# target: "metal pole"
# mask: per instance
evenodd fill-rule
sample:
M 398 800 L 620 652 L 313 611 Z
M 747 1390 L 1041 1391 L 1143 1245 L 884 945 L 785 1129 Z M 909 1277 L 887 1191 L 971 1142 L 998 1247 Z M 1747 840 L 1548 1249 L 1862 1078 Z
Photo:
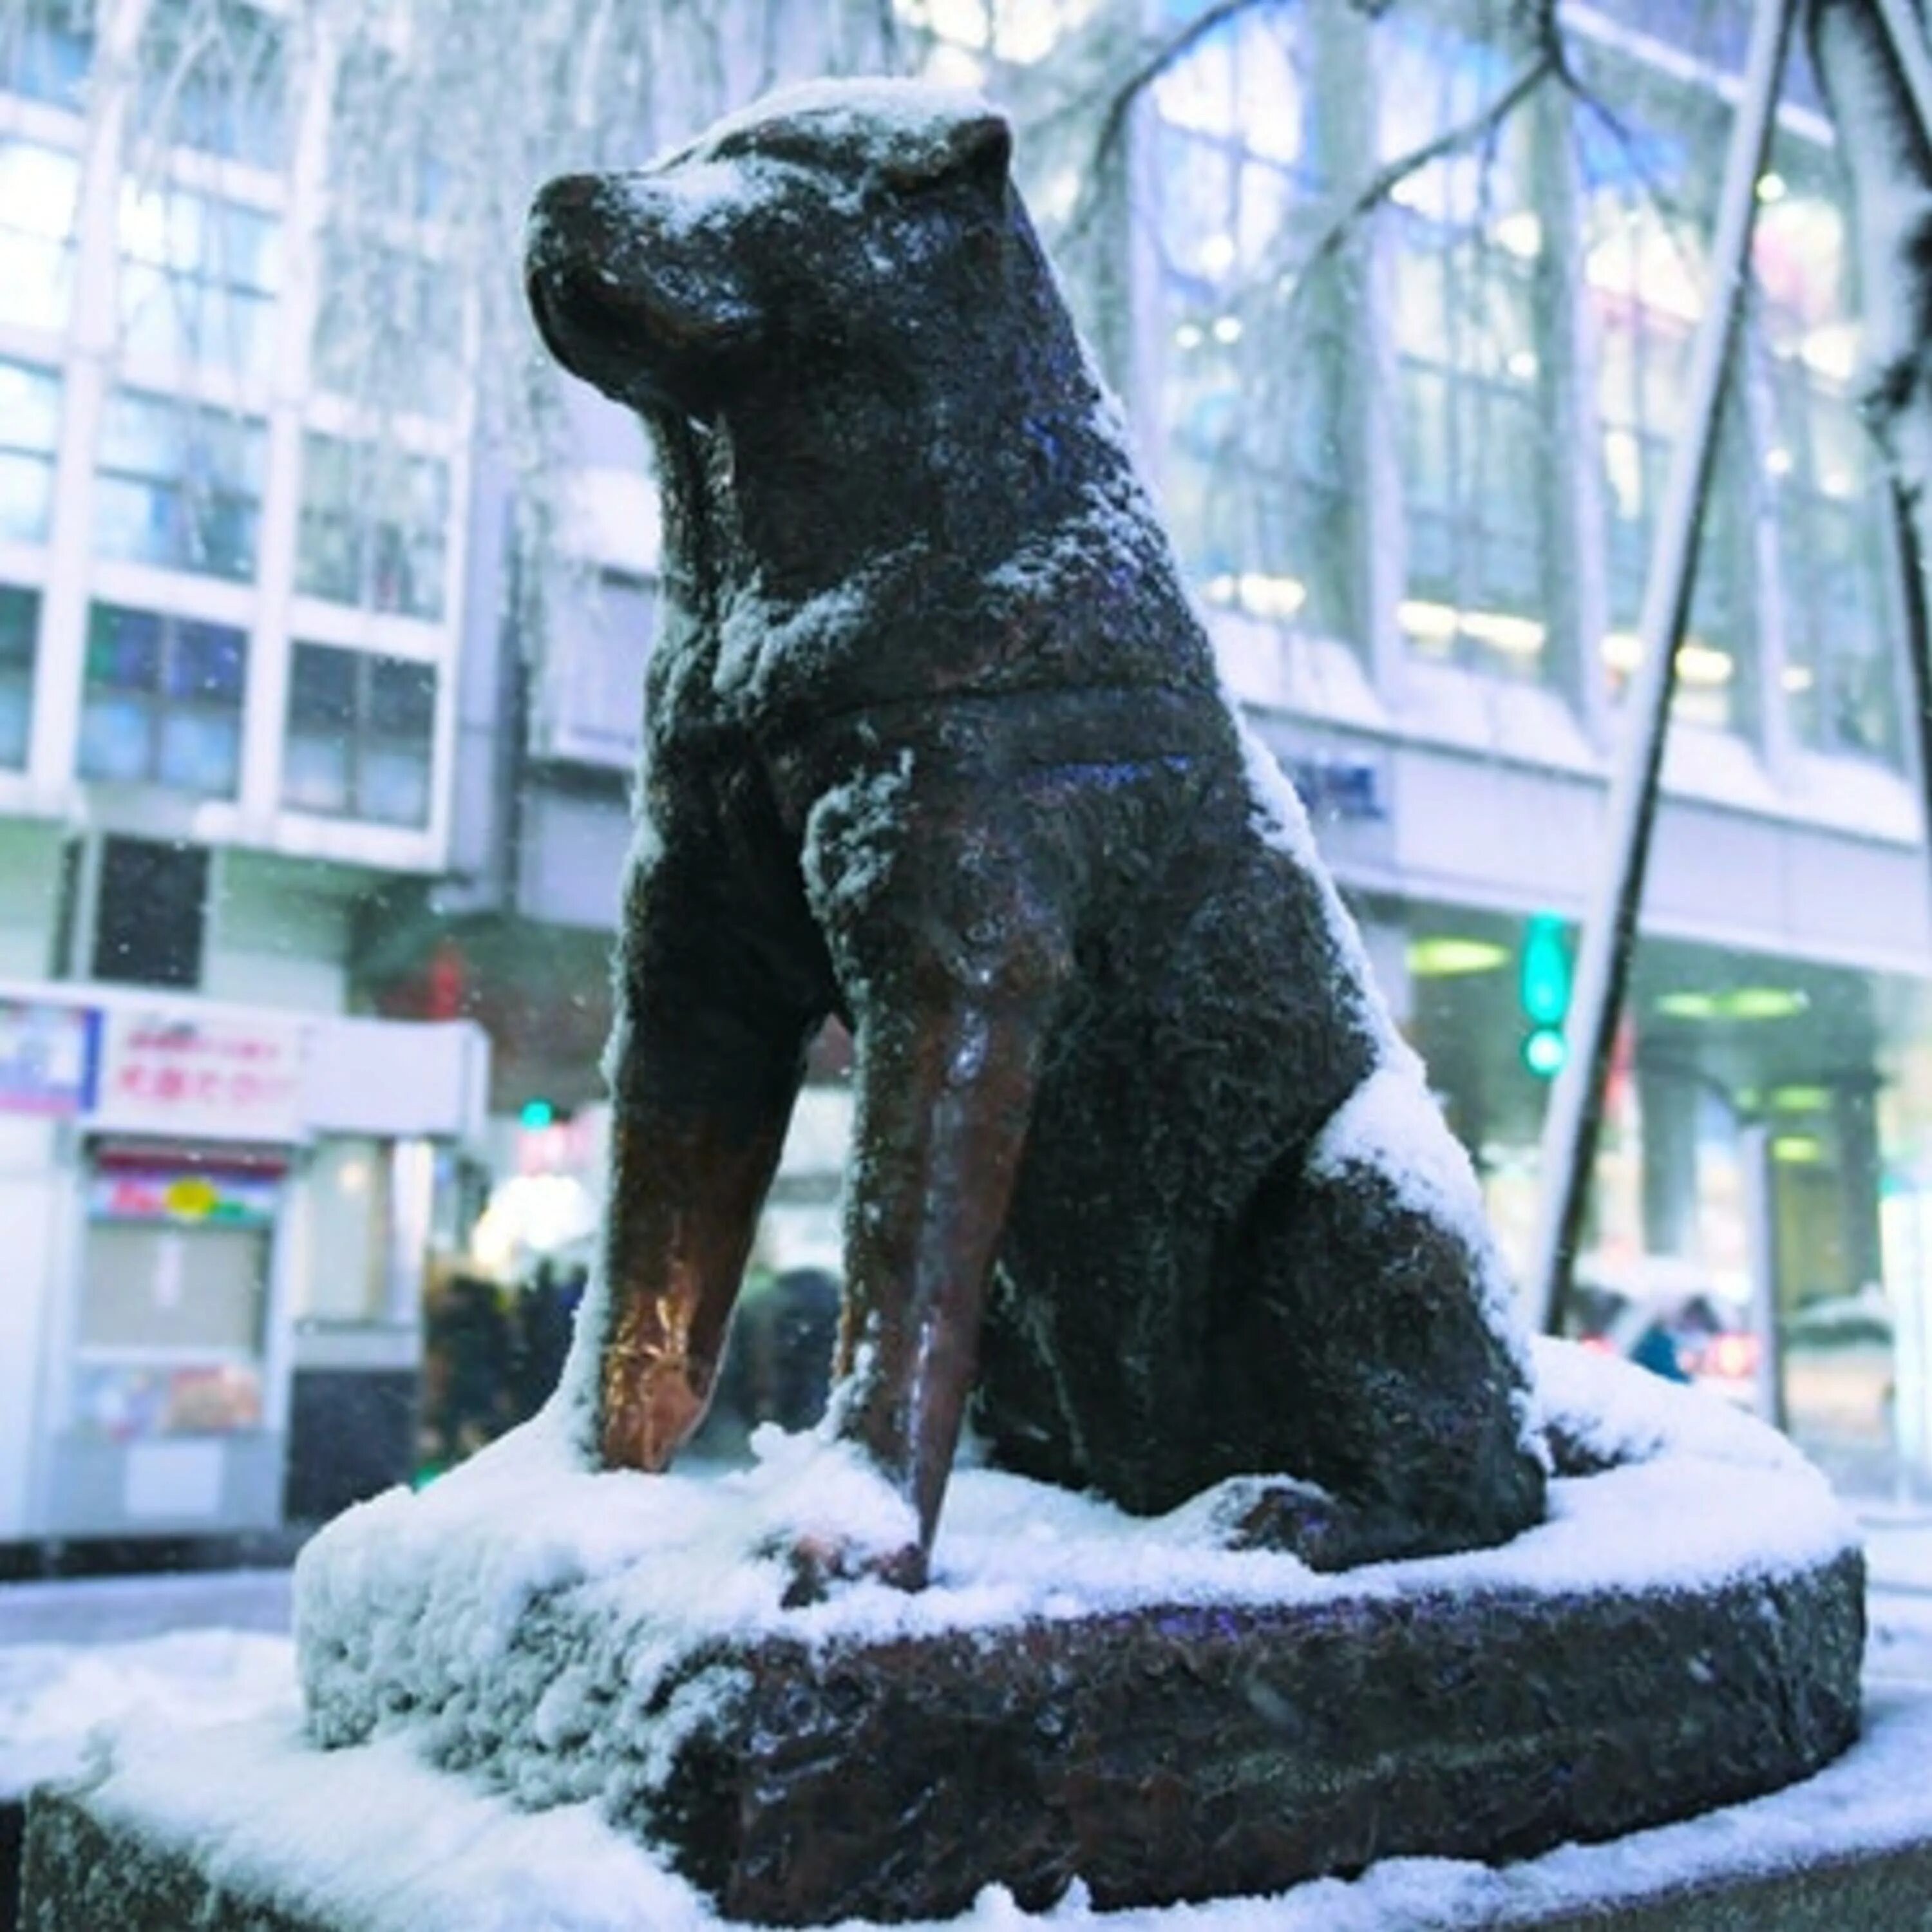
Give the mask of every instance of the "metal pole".
M 1760 1418 L 1782 1430 L 1784 1426 L 1780 1331 L 1777 1300 L 1777 1238 L 1774 1170 L 1768 1127 L 1760 1120 L 1744 1124 L 1738 1137 L 1746 1230 L 1750 1299 L 1750 1326 L 1758 1346 L 1754 1372 L 1754 1405 Z
M 1583 926 L 1564 1064 L 1552 1090 L 1541 1148 L 1542 1202 L 1532 1264 L 1541 1297 L 1543 1327 L 1559 1329 L 1600 1126 L 1604 1084 L 1628 976 L 1652 829 L 1676 655 L 1688 611 L 1700 528 L 1715 452 L 1717 424 L 1742 306 L 1756 200 L 1797 0 L 1757 0 L 1744 77 L 1726 163 L 1712 252 L 1710 299 L 1693 345 L 1685 419 L 1676 444 L 1649 564 L 1639 628 L 1641 657 L 1628 699 L 1624 737 L 1610 791 L 1606 860 Z

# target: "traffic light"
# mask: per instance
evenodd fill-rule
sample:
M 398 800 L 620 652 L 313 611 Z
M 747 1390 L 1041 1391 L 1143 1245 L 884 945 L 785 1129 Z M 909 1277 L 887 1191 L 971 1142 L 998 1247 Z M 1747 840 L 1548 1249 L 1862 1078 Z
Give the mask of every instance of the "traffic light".
M 1532 1073 L 1544 1079 L 1554 1078 L 1565 1063 L 1567 1048 L 1562 1029 L 1571 996 L 1571 973 L 1562 920 L 1556 915 L 1537 914 L 1528 921 L 1520 961 L 1519 990 L 1520 1009 L 1530 1025 L 1519 1048 L 1524 1064 Z
M 552 1102 L 545 1099 L 533 1098 L 524 1102 L 520 1111 L 520 1124 L 524 1129 L 533 1130 L 547 1128 L 555 1123 L 556 1110 Z

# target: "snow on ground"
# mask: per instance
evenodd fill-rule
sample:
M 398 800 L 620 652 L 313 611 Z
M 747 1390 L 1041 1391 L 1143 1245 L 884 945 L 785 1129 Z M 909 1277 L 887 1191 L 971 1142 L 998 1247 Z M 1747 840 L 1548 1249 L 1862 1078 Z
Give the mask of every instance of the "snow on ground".
M 325 1754 L 306 1743 L 286 1624 L 287 1579 L 260 1576 L 24 1586 L 0 1591 L 0 1793 L 85 1768 L 101 1805 L 197 1850 L 207 1866 L 291 1906 L 386 1932 L 610 1932 L 647 1924 L 656 1932 L 704 1932 L 717 1922 L 706 1902 L 638 1845 L 607 1828 L 588 1803 L 532 1811 L 423 1764 L 406 1732 Z M 1621 1895 L 1726 1867 L 1760 1868 L 1932 1833 L 1932 1793 L 1922 1774 L 1932 1746 L 1932 1511 L 1879 1508 L 1867 1516 L 1875 1565 L 1867 1736 L 1845 1760 L 1793 1791 L 1601 1847 L 1569 1847 L 1499 1871 L 1460 1861 L 1388 1860 L 1354 1881 L 1314 1881 L 1274 1898 L 1100 1916 L 1078 1894 L 1036 1916 L 989 1889 L 952 1932 L 1094 1925 L 1131 1932 L 1413 1932 Z M 1612 1448 L 1652 1455 L 1612 1484 L 1559 1485 L 1556 1520 L 1516 1550 L 1417 1566 L 1446 1581 L 1464 1565 L 1503 1564 L 1523 1576 L 1546 1574 L 1559 1555 L 1607 1576 L 1641 1551 L 1648 1570 L 1720 1569 L 1770 1538 L 1782 1555 L 1830 1546 L 1846 1520 L 1816 1478 L 1778 1441 L 1717 1404 L 1568 1351 L 1544 1394 L 1574 1421 L 1615 1388 Z M 1148 1532 L 1077 1498 L 1022 1498 L 981 1471 L 941 1546 L 950 1578 L 923 1606 L 880 1592 L 809 1613 L 824 1618 L 1059 1614 L 1140 1580 L 1134 1547 Z M 782 1438 L 738 1485 L 736 1534 L 783 1522 L 820 1478 L 803 1438 Z M 598 1490 L 596 1520 L 547 1522 L 551 1564 L 616 1558 L 629 1536 L 611 1490 L 648 1479 L 576 1477 Z M 437 1484 L 421 1526 L 442 1533 L 556 1448 L 528 1442 L 468 1480 Z M 1167 1526 L 1160 1562 L 1222 1564 L 1186 1513 Z M 767 1578 L 740 1547 L 714 1551 L 751 1598 L 740 1609 L 761 1617 Z M 1064 1535 L 1078 1528 L 1096 1569 L 1070 1589 Z M 474 1580 L 468 1610 L 502 1610 L 501 1576 Z M 1579 1521 L 1570 1506 L 1578 1487 L 1594 1487 L 1613 1508 Z M 1332 1587 L 1282 1558 L 1275 1582 L 1306 1591 Z M 202 1617 L 257 1628 L 180 1628 Z M 112 1751 L 89 1734 L 104 1724 L 114 1729 Z
M 88 1759 L 94 1734 L 129 1718 L 153 1718 L 184 1729 L 231 1722 L 288 1700 L 296 1684 L 290 1625 L 290 1580 L 286 1571 L 248 1571 L 48 1581 L 0 1588 L 0 1802 L 16 1796 L 37 1782 L 76 1774 Z
M 79 1775 L 109 1733 L 126 1723 L 158 1724 L 173 1734 L 229 1723 L 290 1702 L 296 1692 L 292 1645 L 286 1636 L 218 1629 L 176 1631 L 128 1642 L 86 1647 L 43 1642 L 0 1646 L 0 1801 L 17 1796 L 36 1783 Z

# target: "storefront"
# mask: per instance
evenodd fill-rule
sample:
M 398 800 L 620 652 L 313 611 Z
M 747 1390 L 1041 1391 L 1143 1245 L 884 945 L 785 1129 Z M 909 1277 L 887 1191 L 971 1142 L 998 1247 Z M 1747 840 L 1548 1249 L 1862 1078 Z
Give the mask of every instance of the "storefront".
M 1775 1408 L 1777 1420 L 1836 1477 L 1867 1490 L 1932 1480 L 1932 1399 L 1920 1337 L 1931 1316 L 1932 1062 L 1924 1046 L 1928 992 L 1919 980 L 1768 953 L 1648 937 L 1640 941 L 1606 1086 L 1604 1118 L 1576 1274 L 1598 1296 L 1700 1298 L 1768 1356 L 1766 1379 L 1740 1358 L 1732 1393 Z M 1575 945 L 1572 925 L 1412 904 L 1382 910 L 1390 929 L 1401 933 L 1405 1019 L 1452 1124 L 1474 1156 L 1498 1234 L 1519 1269 L 1526 1262 L 1540 1196 L 1540 1138 L 1550 1082 L 1536 1071 L 1526 970 L 1532 932 L 1559 923 L 1566 953 Z M 1760 1270 L 1774 1321 L 1760 1335 L 1751 1310 Z
M 439 1174 L 481 1132 L 488 1048 L 476 1027 L 310 1017 L 148 994 L 0 987 L 0 1220 L 14 1251 L 14 1284 L 0 1338 L 0 1543 L 242 1535 L 316 1518 L 408 1473 L 421 1356 L 420 1297 Z

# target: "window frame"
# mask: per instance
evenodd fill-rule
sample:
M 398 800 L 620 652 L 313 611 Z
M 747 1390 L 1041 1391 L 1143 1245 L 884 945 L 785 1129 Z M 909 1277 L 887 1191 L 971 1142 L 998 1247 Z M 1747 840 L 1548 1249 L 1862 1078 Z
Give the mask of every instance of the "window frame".
M 262 418 L 124 384 L 110 392 L 104 408 L 96 458 L 94 554 L 236 583 L 253 583 L 258 568 L 267 454 L 267 424 Z M 132 454 L 130 447 L 144 440 L 137 416 L 147 411 L 148 430 L 161 424 L 176 446 L 160 457 Z M 148 507 L 145 520 L 117 524 L 106 510 L 118 491 L 125 498 L 146 492 Z M 146 530 L 154 540 L 118 548 L 119 528 Z M 234 544 L 224 548 L 214 543 L 224 515 L 233 518 Z
M 145 184 L 124 178 L 116 218 L 117 306 L 123 346 L 130 359 L 214 368 L 259 380 L 271 370 L 281 279 L 281 224 L 278 216 L 240 202 L 168 182 Z M 143 222 L 156 228 L 156 243 L 139 233 Z
M 249 634 L 240 628 L 190 616 L 97 598 L 90 601 L 81 698 L 81 724 L 75 752 L 76 776 L 86 782 L 152 786 L 205 798 L 233 800 L 240 794 L 250 652 Z M 117 619 L 153 626 L 152 669 L 144 679 L 115 678 L 103 674 L 102 661 L 110 647 L 103 633 Z M 94 759 L 89 747 L 93 734 L 110 728 L 96 722 L 116 710 L 140 716 L 145 746 L 138 769 L 117 768 L 112 761 Z M 210 786 L 182 775 L 182 746 L 207 742 L 209 726 L 226 730 L 231 747 L 226 783 Z M 208 680 L 190 675 L 191 652 L 206 645 L 214 645 L 232 661 L 236 670 L 232 698 L 200 694 Z
M 303 638 L 291 640 L 287 703 L 284 716 L 280 800 L 283 810 L 413 832 L 427 830 L 434 811 L 437 706 L 441 694 L 442 667 L 432 660 Z M 372 771 L 383 757 L 409 761 L 422 772 L 419 808 L 410 816 L 374 808 Z M 338 798 L 332 802 L 291 791 L 291 773 L 305 743 L 322 746 L 340 758 Z M 381 685 L 386 678 L 414 680 L 420 687 L 411 698 L 419 712 L 404 729 L 384 727 Z M 342 702 L 319 706 L 307 719 L 302 716 L 305 676 L 327 667 L 345 675 L 347 687 Z
M 441 622 L 446 609 L 452 481 L 450 463 L 442 457 L 391 448 L 310 428 L 303 436 L 302 490 L 296 538 L 296 587 L 299 593 L 328 602 L 430 622 Z
M 55 472 L 59 444 L 65 389 L 61 371 L 17 358 L 0 356 L 0 472 L 37 472 L 44 480 L 38 514 L 15 524 L 7 520 L 8 497 L 0 493 L 0 540 L 40 546 L 47 541 L 51 523 Z M 5 384 L 9 376 L 23 378 L 22 387 L 36 387 L 44 390 L 48 428 L 44 440 L 31 440 L 21 426 L 28 420 L 28 412 L 5 396 Z

